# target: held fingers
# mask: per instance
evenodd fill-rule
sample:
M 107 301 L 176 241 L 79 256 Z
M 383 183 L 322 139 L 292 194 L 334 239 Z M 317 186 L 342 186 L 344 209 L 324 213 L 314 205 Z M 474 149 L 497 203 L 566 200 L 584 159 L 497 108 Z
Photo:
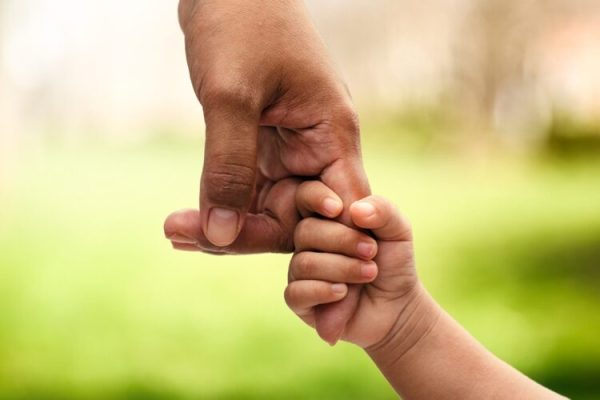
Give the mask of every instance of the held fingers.
M 350 228 L 338 222 L 313 218 L 306 218 L 298 223 L 294 235 L 295 252 L 300 252 L 309 250 L 346 255 L 346 256 L 368 260 L 374 258 L 377 253 L 377 242 L 372 238 L 366 234 L 355 229 Z
M 377 265 L 372 261 L 366 261 L 337 254 L 309 252 L 297 253 L 291 260 L 289 270 L 289 281 L 306 280 L 317 280 L 342 283 L 367 283 L 373 281 L 377 275 Z
M 341 300 L 346 296 L 348 289 L 347 285 L 340 283 L 333 283 L 315 280 L 302 280 L 292 282 L 285 288 L 284 296 L 286 303 L 291 310 L 300 316 L 303 316 L 311 312 L 312 308 L 318 305 L 332 303 Z
M 298 188 L 296 194 L 296 203 L 299 213 L 305 218 L 314 214 L 318 214 L 330 218 L 334 218 L 340 215 L 343 210 L 343 203 L 339 196 L 320 181 L 304 181 Z
M 391 241 L 412 241 L 412 229 L 408 219 L 402 215 L 393 204 L 383 197 L 377 196 L 370 196 L 353 203 L 350 207 L 350 213 L 353 221 L 357 226 L 372 231 L 376 238 L 380 240 Z

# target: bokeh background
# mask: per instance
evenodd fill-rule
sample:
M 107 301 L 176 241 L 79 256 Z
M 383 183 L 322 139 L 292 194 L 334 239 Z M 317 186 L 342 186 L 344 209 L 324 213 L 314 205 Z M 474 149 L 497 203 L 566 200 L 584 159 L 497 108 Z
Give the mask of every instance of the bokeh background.
M 288 255 L 222 257 L 174 252 L 162 235 L 162 220 L 172 209 L 196 206 L 203 149 L 203 119 L 189 83 L 174 1 L 1 0 L 0 13 L 0 399 L 110 399 L 395 398 L 363 352 L 345 343 L 330 349 L 287 310 L 282 299 Z M 306 2 L 353 95 L 362 120 L 364 160 L 375 192 L 391 197 L 411 218 L 415 227 L 419 271 L 425 284 L 443 306 L 494 353 L 546 385 L 575 398 L 600 398 L 600 53 L 600 3 L 595 0 L 311 0 Z

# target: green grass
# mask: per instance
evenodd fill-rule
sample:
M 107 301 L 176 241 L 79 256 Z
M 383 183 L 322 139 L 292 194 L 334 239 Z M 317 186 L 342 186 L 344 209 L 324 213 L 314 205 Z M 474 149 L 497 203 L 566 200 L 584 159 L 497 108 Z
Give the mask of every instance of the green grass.
M 331 349 L 287 310 L 282 299 L 288 256 L 219 257 L 174 252 L 162 235 L 162 219 L 175 208 L 196 206 L 201 146 L 162 143 L 135 148 L 50 146 L 26 155 L 8 196 L 0 200 L 0 399 L 193 399 L 218 398 L 387 399 L 395 396 L 361 350 L 344 344 Z M 464 325 L 496 354 L 544 383 L 577 398 L 600 396 L 600 346 L 596 335 L 600 328 L 600 162 L 589 161 L 555 165 L 548 161 L 537 163 L 509 159 L 481 162 L 456 158 L 420 158 L 387 150 L 366 141 L 365 160 L 374 191 L 392 198 L 410 217 L 415 227 L 419 272 L 430 291 Z

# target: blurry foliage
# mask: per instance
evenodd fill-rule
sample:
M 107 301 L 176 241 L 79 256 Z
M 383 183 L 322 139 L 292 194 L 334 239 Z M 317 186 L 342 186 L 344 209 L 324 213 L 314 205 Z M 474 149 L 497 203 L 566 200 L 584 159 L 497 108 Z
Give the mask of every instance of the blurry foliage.
M 142 146 L 91 146 L 68 150 L 58 144 L 30 153 L 10 198 L 2 200 L 8 216 L 0 227 L 0 399 L 225 399 L 296 398 L 300 399 L 395 398 L 391 390 L 362 351 L 344 343 L 332 350 L 288 311 L 281 297 L 286 280 L 287 256 L 216 257 L 173 252 L 162 236 L 162 218 L 175 207 L 196 206 L 202 148 L 197 141 L 169 140 L 158 134 L 155 142 Z M 600 350 L 595 333 L 600 329 L 599 265 L 600 195 L 597 185 L 600 162 L 593 158 L 557 163 L 551 158 L 539 160 L 497 159 L 481 165 L 459 156 L 450 159 L 428 150 L 445 115 L 422 112 L 365 121 L 365 160 L 374 192 L 390 197 L 411 219 L 415 228 L 418 268 L 425 285 L 442 305 L 493 352 L 543 383 L 575 398 L 596 398 L 599 394 Z
M 461 156 L 470 152 L 473 148 L 483 156 L 487 153 L 491 156 L 518 154 L 547 156 L 556 160 L 575 161 L 580 158 L 597 158 L 600 154 L 600 119 L 583 119 L 565 111 L 556 111 L 551 115 L 548 123 L 541 127 L 539 132 L 495 132 L 492 128 L 473 125 L 461 115 L 454 112 L 451 108 L 437 106 L 421 107 L 404 108 L 402 112 L 368 112 L 362 119 L 362 141 L 366 150 L 382 152 L 388 155 L 401 153 L 403 157 Z M 526 135 L 522 140 L 513 136 Z M 503 136 L 508 135 L 510 140 Z
M 547 148 L 551 154 L 563 157 L 571 157 L 588 156 L 597 157 L 600 153 L 600 120 L 595 120 L 583 121 L 580 119 L 563 112 L 557 112 L 554 115 L 547 129 L 546 138 L 547 136 Z
M 367 112 L 361 120 L 361 132 L 362 140 L 366 147 L 372 151 L 382 152 L 387 155 L 400 154 L 411 157 L 416 156 L 430 155 L 438 150 L 446 150 L 450 148 L 459 146 L 458 142 L 464 140 L 464 135 L 461 135 L 459 119 L 448 108 L 431 106 L 415 106 L 403 108 L 402 110 L 383 110 Z

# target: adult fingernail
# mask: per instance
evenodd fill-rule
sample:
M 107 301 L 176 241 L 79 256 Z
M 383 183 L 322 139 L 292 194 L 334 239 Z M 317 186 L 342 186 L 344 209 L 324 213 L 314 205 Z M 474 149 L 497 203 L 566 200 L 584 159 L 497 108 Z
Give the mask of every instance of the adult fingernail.
M 354 204 L 354 209 L 358 211 L 362 214 L 363 217 L 370 217 L 374 215 L 376 211 L 374 206 L 370 203 L 365 201 L 363 202 L 358 202 Z
M 365 278 L 366 278 L 370 279 L 375 277 L 377 273 L 377 267 L 375 263 L 369 262 L 371 263 L 366 263 L 362 264 L 361 269 L 361 275 Z
M 376 248 L 374 244 L 369 242 L 359 242 L 357 246 L 357 251 L 360 256 L 366 258 L 371 258 L 375 256 L 375 250 Z
M 173 242 L 184 244 L 196 244 L 197 240 L 196 239 L 181 235 L 177 233 L 168 236 L 167 239 Z
M 341 294 L 346 292 L 346 288 L 347 289 L 345 284 L 341 284 L 337 283 L 339 284 L 332 284 L 331 287 L 332 292 L 337 294 Z
M 328 197 L 323 200 L 323 207 L 325 212 L 330 216 L 337 216 L 343 206 L 343 205 L 339 200 L 329 197 Z
M 213 245 L 221 247 L 227 246 L 234 242 L 237 237 L 238 233 L 239 214 L 235 211 L 219 208 L 214 208 L 210 210 L 208 219 L 206 237 Z

